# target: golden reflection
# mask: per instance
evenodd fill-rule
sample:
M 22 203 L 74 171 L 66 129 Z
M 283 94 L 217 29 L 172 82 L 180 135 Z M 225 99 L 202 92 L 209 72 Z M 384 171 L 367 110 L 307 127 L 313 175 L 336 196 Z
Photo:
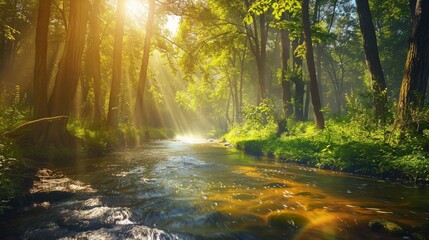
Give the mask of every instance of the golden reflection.
M 377 204 L 368 200 L 349 198 L 347 196 L 335 195 L 324 192 L 315 185 L 285 180 L 285 174 L 292 174 L 288 173 L 277 174 L 280 177 L 272 177 L 263 170 L 252 166 L 239 166 L 235 168 L 234 173 L 253 178 L 257 182 L 251 187 L 245 188 L 238 186 L 220 191 L 213 191 L 205 195 L 210 202 L 216 202 L 210 207 L 214 210 L 238 217 L 248 214 L 252 215 L 262 220 L 262 223 L 251 223 L 254 224 L 260 224 L 271 225 L 273 221 L 277 224 L 280 221 L 293 222 L 297 215 L 300 219 L 304 219 L 305 224 L 298 226 L 299 232 L 295 239 L 337 239 L 338 235 L 342 238 L 349 236 L 344 236 L 349 231 L 342 231 L 342 229 L 353 228 L 358 228 L 363 225 L 367 225 L 368 221 L 379 216 L 381 211 L 379 208 L 364 206 L 376 206 Z M 273 220 L 277 216 L 286 220 Z M 386 212 L 385 216 L 389 219 L 389 216 L 391 212 Z M 288 220 L 289 216 L 293 220 Z

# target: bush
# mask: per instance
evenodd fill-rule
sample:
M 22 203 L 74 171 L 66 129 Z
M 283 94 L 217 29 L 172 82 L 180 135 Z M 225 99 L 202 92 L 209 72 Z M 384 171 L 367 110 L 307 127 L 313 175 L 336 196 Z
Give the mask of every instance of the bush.
M 19 157 L 20 155 L 18 150 L 13 143 L 9 140 L 4 138 L 0 138 L 0 214 L 2 214 L 8 203 L 11 199 L 19 196 L 23 194 L 24 190 L 24 184 L 25 176 L 24 171 L 26 167 L 23 160 Z

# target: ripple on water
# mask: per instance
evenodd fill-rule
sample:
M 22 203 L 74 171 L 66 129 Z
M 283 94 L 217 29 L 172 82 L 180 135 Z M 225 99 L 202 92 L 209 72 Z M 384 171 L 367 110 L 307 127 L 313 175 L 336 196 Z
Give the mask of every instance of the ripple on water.
M 185 235 L 168 233 L 164 231 L 155 228 L 151 228 L 144 226 L 116 226 L 112 228 L 103 228 L 95 230 L 83 232 L 62 239 L 66 240 L 98 239 L 102 240 L 104 239 L 108 240 L 113 239 L 136 239 L 159 240 L 193 239 L 189 236 Z

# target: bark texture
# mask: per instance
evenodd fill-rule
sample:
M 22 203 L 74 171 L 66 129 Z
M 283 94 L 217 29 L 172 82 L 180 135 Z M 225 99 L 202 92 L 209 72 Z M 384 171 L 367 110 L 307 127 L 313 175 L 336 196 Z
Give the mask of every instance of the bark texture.
M 123 39 L 124 27 L 126 4 L 126 0 L 118 0 L 118 5 L 116 15 L 116 20 L 115 35 L 114 46 L 113 61 L 112 78 L 111 89 L 110 93 L 108 114 L 107 123 L 108 127 L 113 128 L 117 128 L 119 121 L 119 104 L 120 94 L 122 82 L 122 55 Z
M 48 92 L 47 94 L 48 87 L 47 64 L 48 35 L 49 20 L 50 16 L 50 12 L 51 0 L 40 0 L 38 10 L 38 17 L 36 30 L 35 49 L 34 85 L 34 94 L 34 101 L 33 118 L 36 119 L 45 117 L 48 113 Z
M 418 127 L 413 121 L 411 116 L 412 112 L 422 108 L 424 105 L 427 83 L 429 75 L 429 0 L 412 0 L 410 5 L 412 16 L 412 22 L 409 40 L 409 48 L 405 65 L 405 70 L 403 76 L 398 105 L 398 112 L 395 124 L 397 128 L 403 129 L 408 128 Z
M 379 54 L 375 32 L 371 14 L 368 2 L 368 0 L 356 0 L 357 11 L 359 16 L 359 20 L 361 33 L 363 38 L 364 50 L 365 54 L 366 64 L 371 76 L 371 89 L 373 93 L 373 97 L 375 113 L 376 117 L 384 121 L 387 110 L 387 104 L 386 85 L 383 72 L 379 58 Z
M 149 61 L 151 46 L 151 41 L 153 34 L 153 27 L 155 15 L 155 0 L 149 0 L 149 7 L 148 18 L 146 27 L 146 31 L 142 61 L 140 72 L 139 82 L 137 92 L 135 106 L 134 115 L 135 123 L 136 127 L 141 128 L 143 125 L 143 119 L 144 110 L 143 112 L 144 104 L 144 97 L 145 87 L 147 83 L 148 79 L 148 73 Z
M 311 33 L 309 15 L 309 0 L 303 0 L 302 9 L 302 17 L 304 32 L 304 40 L 306 48 L 306 57 L 308 70 L 310 78 L 309 85 L 311 94 L 311 98 L 313 106 L 315 124 L 319 129 L 323 129 L 325 123 L 323 114 L 321 110 L 321 104 L 316 73 L 314 58 Z

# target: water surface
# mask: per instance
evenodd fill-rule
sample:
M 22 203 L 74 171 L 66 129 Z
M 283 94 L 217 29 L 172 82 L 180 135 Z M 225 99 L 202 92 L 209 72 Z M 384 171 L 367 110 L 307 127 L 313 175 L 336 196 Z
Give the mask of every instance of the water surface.
M 136 149 L 118 152 L 102 158 L 81 160 L 56 166 L 57 170 L 70 180 L 63 183 L 72 193 L 56 201 L 44 201 L 21 210 L 14 218 L 0 221 L 2 235 L 8 239 L 366 239 L 411 239 L 413 231 L 421 231 L 421 226 L 429 223 L 429 187 L 371 179 L 287 164 L 273 159 L 250 156 L 232 148 L 227 148 L 218 143 L 179 141 L 153 141 Z M 405 228 L 406 233 L 401 237 L 371 231 L 368 227 L 368 222 L 376 217 L 393 221 Z M 65 189 L 58 188 L 57 193 Z

